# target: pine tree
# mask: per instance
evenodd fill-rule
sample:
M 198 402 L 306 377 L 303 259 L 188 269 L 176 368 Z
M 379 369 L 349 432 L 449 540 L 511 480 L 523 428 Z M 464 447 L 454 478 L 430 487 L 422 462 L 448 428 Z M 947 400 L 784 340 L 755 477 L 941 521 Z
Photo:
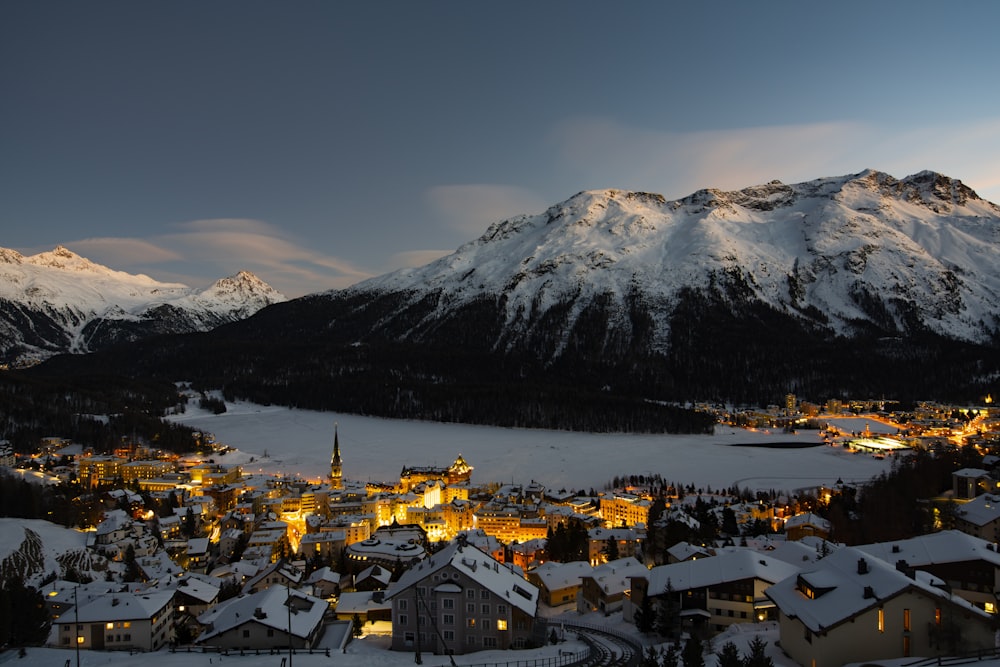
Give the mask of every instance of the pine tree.
M 660 662 L 658 653 L 654 646 L 649 646 L 644 654 L 640 667 L 660 667 Z
M 681 654 L 681 658 L 683 667 L 705 667 L 702 644 L 696 637 L 691 636 L 685 644 Z
M 667 644 L 661 653 L 661 667 L 677 667 L 678 655 L 676 645 L 672 642 Z
M 743 667 L 743 662 L 738 649 L 732 641 L 727 641 L 716 655 L 717 657 L 717 667 Z
M 749 651 L 743 662 L 743 667 L 774 667 L 773 659 L 765 654 L 765 650 L 767 643 L 758 634 L 748 645 Z

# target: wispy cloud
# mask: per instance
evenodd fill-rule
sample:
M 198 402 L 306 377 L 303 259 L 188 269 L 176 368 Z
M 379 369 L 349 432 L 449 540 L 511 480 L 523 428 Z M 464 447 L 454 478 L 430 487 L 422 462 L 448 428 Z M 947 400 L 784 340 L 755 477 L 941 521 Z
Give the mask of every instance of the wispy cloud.
M 587 187 L 616 187 L 651 190 L 675 198 L 705 187 L 733 189 L 777 179 L 790 182 L 857 172 L 870 167 L 901 177 L 928 168 L 960 179 L 989 199 L 999 195 L 1000 165 L 994 157 L 1000 150 L 1000 118 L 973 124 L 903 129 L 866 123 L 838 122 L 678 133 L 632 127 L 604 118 L 571 118 L 554 127 L 551 138 L 564 167 Z
M 426 198 L 432 210 L 448 228 L 461 232 L 469 238 L 475 238 L 484 233 L 490 224 L 520 214 L 532 214 L 541 212 L 554 202 L 546 202 L 537 194 L 525 188 L 515 186 L 495 184 L 467 184 L 465 185 L 442 185 L 431 188 L 426 194 Z
M 243 219 L 211 219 L 190 221 L 174 225 L 171 232 L 147 238 L 91 238 L 65 244 L 78 252 L 109 266 L 148 273 L 161 280 L 171 280 L 193 284 L 206 281 L 206 266 L 212 273 L 211 280 L 245 269 L 254 272 L 288 296 L 300 296 L 304 294 L 345 287 L 374 275 L 343 259 L 317 252 L 290 238 L 279 228 L 263 221 Z

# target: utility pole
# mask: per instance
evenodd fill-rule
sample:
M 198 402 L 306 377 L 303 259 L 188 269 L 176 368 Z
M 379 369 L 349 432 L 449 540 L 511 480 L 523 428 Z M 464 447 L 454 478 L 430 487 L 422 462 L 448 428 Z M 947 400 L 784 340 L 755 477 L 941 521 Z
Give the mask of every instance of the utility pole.
M 78 605 L 78 589 L 79 585 L 77 584 L 74 588 L 74 607 L 75 617 L 74 640 L 76 655 L 76 667 L 80 667 L 80 640 L 81 638 L 80 633 Z
M 286 584 L 286 588 L 288 597 L 286 601 L 287 613 L 288 641 L 288 667 L 292 667 L 293 656 L 291 626 L 291 600 L 290 585 Z

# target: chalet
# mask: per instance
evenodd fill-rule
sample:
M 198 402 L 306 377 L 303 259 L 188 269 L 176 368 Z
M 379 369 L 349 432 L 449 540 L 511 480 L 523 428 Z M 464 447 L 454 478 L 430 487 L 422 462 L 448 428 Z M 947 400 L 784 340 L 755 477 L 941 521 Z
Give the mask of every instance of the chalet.
M 587 562 L 581 561 L 562 563 L 551 561 L 542 564 L 528 574 L 528 581 L 538 587 L 540 595 L 540 600 L 550 607 L 555 607 L 565 604 L 576 603 L 582 584 L 582 577 L 590 575 L 593 571 L 592 567 Z
M 998 596 L 1000 592 L 1000 553 L 994 543 L 969 535 L 957 530 L 948 530 L 903 540 L 857 546 L 859 550 L 894 565 L 902 571 L 922 570 L 943 580 L 955 594 L 987 612 L 996 613 Z
M 199 644 L 232 649 L 268 649 L 290 646 L 297 648 L 312 648 L 322 633 L 323 619 L 329 605 L 325 600 L 282 586 L 273 586 L 253 594 L 241 596 L 220 603 L 199 617 L 198 621 L 204 629 L 195 642 Z
M 990 493 L 985 493 L 957 507 L 954 516 L 955 528 L 964 533 L 992 542 L 1000 541 L 1000 494 Z
M 460 539 L 406 571 L 387 593 L 386 598 L 392 602 L 392 650 L 463 654 L 485 649 L 524 648 L 544 641 L 540 627 L 536 628 L 538 589 L 495 559 Z
M 643 597 L 675 603 L 681 617 L 697 622 L 707 621 L 710 631 L 719 632 L 736 623 L 753 623 L 772 619 L 776 616 L 774 605 L 764 594 L 768 587 L 797 573 L 800 569 L 793 565 L 747 549 L 735 549 L 706 558 L 701 558 L 655 567 L 632 578 L 630 606 L 626 616 L 631 619 L 635 609 L 643 605 Z
M 49 644 L 56 647 L 102 650 L 124 650 L 155 651 L 166 645 L 173 637 L 173 590 L 143 594 L 117 593 L 97 597 L 86 603 L 81 603 L 78 610 L 66 611 L 53 622 L 49 638 Z
M 798 574 L 787 578 L 766 589 L 765 593 L 779 609 L 780 646 L 795 662 L 812 667 L 832 667 L 855 662 L 906 658 L 912 656 L 939 656 L 994 648 L 994 634 L 991 615 L 948 591 L 945 582 L 925 572 L 913 570 L 905 572 L 859 549 L 845 546 Z
M 264 568 L 245 582 L 242 589 L 243 594 L 251 594 L 275 586 L 297 588 L 302 583 L 303 575 L 301 571 L 285 561 L 279 561 Z
M 784 525 L 785 533 L 788 540 L 796 541 L 806 537 L 818 537 L 824 539 L 830 538 L 831 523 L 822 517 L 812 513 L 807 512 L 795 515 L 786 519 Z
M 600 611 L 606 616 L 622 609 L 626 593 L 631 587 L 631 578 L 648 574 L 649 570 L 632 556 L 608 562 L 595 568 L 589 574 L 581 576 L 581 589 L 577 601 L 577 610 L 582 613 L 593 611 Z

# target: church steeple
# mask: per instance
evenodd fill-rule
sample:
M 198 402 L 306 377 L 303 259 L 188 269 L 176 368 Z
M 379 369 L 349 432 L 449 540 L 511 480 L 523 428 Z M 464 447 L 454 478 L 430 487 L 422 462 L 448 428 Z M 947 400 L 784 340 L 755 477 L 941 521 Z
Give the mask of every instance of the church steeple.
M 333 454 L 331 460 L 330 478 L 331 484 L 334 488 L 342 488 L 342 464 L 339 443 L 339 439 L 337 427 L 337 422 L 335 422 L 335 433 Z

